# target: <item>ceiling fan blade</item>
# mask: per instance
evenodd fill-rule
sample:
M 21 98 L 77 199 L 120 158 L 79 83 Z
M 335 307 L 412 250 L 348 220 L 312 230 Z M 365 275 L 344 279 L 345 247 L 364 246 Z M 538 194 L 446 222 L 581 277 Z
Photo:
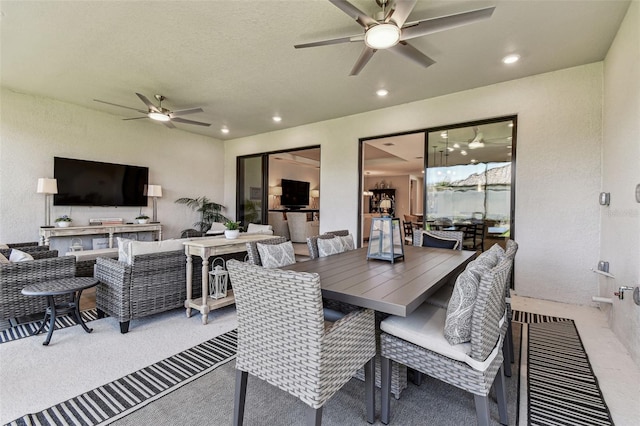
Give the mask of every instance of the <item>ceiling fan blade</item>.
M 172 121 L 185 124 L 190 124 L 203 126 L 207 126 L 207 127 L 211 125 L 210 123 L 207 123 L 190 120 L 177 117 L 176 118 L 172 118 Z
M 162 122 L 166 127 L 171 128 L 176 128 L 175 125 L 172 124 L 171 121 L 166 121 Z
M 374 54 L 377 50 L 371 48 L 367 46 L 365 46 L 354 66 L 351 71 L 350 76 L 354 76 L 359 74 L 360 72 L 369 61 Z
M 118 107 L 129 109 L 140 112 L 144 114 L 145 114 L 149 111 L 144 111 L 137 108 L 134 108 L 117 104 L 112 103 L 96 99 L 92 99 L 97 102 L 106 104 Z
M 358 41 L 362 41 L 365 37 L 361 34 L 358 35 L 342 37 L 306 43 L 298 44 L 294 45 L 294 48 L 305 48 L 344 43 Z
M 146 116 L 142 116 L 144 117 L 138 117 L 128 118 L 124 118 L 123 121 L 133 120 L 142 119 L 149 118 Z
M 357 23 L 366 28 L 372 25 L 377 24 L 377 21 L 366 14 L 350 3 L 345 0 L 328 0 L 333 4 L 344 12 L 357 22 Z
M 402 27 L 415 6 L 418 0 L 396 0 L 393 11 L 389 17 L 384 21 L 388 22 L 389 20 L 395 22 L 398 27 Z
M 136 94 L 143 102 L 148 107 L 150 111 L 161 112 L 159 108 L 157 107 L 152 103 L 150 101 L 147 97 L 139 93 L 136 93 Z
M 486 8 L 455 14 L 408 23 L 406 27 L 402 28 L 401 40 L 406 40 L 446 30 L 473 23 L 482 20 L 487 19 L 491 17 L 495 7 Z
M 187 109 L 174 111 L 169 114 L 169 117 L 172 118 L 185 115 L 196 113 L 203 112 L 203 108 L 194 108 L 190 109 Z
M 418 50 L 407 42 L 401 41 L 401 42 L 387 49 L 388 50 L 412 61 L 426 68 L 435 63 L 435 61 Z

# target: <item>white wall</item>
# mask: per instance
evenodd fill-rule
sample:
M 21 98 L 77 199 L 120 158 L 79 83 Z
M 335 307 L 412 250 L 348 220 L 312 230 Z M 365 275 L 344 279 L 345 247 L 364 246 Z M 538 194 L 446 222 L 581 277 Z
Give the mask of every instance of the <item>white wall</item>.
M 158 199 L 158 218 L 162 224 L 165 238 L 179 236 L 181 230 L 188 228 L 198 219 L 196 214 L 184 206 L 173 203 L 177 198 L 207 196 L 217 202 L 223 203 L 223 143 L 218 140 L 168 128 L 148 120 L 123 121 L 118 117 L 50 99 L 21 94 L 2 88 L 0 101 L 2 109 L 0 135 L 0 242 L 34 241 L 38 239 L 38 227 L 44 224 L 44 196 L 36 193 L 37 178 L 53 176 L 53 157 L 57 156 L 145 166 L 149 167 L 150 183 L 162 185 L 163 197 Z M 74 226 L 88 225 L 89 219 L 101 217 L 121 217 L 131 222 L 140 210 L 136 208 L 74 207 L 71 212 Z M 69 207 L 52 207 L 52 218 L 69 213 Z M 151 217 L 152 201 L 143 211 Z
M 616 278 L 600 277 L 600 294 L 605 297 L 614 297 L 613 293 L 620 286 L 640 286 L 640 205 L 634 200 L 635 186 L 640 183 L 640 78 L 640 3 L 633 1 L 604 62 L 604 132 L 602 156 L 603 168 L 602 191 L 612 193 L 610 206 L 601 208 L 601 222 L 600 258 L 610 262 L 610 271 Z M 630 352 L 636 364 L 640 365 L 640 307 L 633 304 L 631 293 L 626 293 L 623 301 L 615 299 L 612 307 L 602 306 L 609 311 L 610 326 Z
M 521 246 L 517 256 L 515 276 L 517 293 L 521 295 L 588 305 L 597 291 L 597 277 L 590 270 L 598 261 L 599 221 L 599 208 L 596 201 L 600 186 L 600 154 L 602 131 L 602 62 L 588 65 L 535 76 L 366 113 L 225 142 L 225 203 L 232 206 L 235 189 L 235 158 L 239 155 L 319 144 L 321 148 L 321 232 L 332 229 L 357 229 L 358 207 L 358 139 L 362 138 L 513 114 L 518 114 L 518 127 L 515 237 Z

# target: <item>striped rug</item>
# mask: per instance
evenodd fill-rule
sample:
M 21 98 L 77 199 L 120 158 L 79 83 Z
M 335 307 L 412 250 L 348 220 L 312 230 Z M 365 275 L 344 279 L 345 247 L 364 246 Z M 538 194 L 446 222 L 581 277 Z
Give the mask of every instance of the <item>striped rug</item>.
M 36 320 L 38 321 L 29 322 L 16 325 L 0 330 L 0 343 L 2 343 L 31 336 L 40 326 L 42 322 L 41 320 Z M 54 330 L 71 326 L 78 324 L 68 315 L 65 315 L 60 317 L 56 318 Z M 81 315 L 84 321 L 87 322 L 97 319 L 97 310 L 94 308 L 87 310 L 81 311 Z M 46 326 L 44 330 L 48 330 L 48 326 Z
M 109 424 L 187 384 L 235 358 L 237 343 L 237 331 L 233 330 L 107 384 L 37 413 L 28 414 L 7 424 L 13 426 L 40 425 L 79 425 L 84 426 Z
M 518 425 L 523 426 L 578 426 L 613 425 L 612 419 L 599 387 L 573 320 L 532 314 L 522 313 L 521 319 L 528 319 L 532 322 L 522 324 L 521 345 L 520 383 Z

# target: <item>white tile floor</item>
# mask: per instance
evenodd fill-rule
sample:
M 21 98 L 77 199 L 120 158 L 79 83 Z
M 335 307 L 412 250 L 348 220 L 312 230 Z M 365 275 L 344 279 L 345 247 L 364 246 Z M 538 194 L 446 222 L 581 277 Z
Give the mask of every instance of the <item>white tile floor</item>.
M 612 414 L 614 423 L 618 426 L 640 426 L 640 368 L 633 361 L 629 353 L 608 326 L 606 315 L 599 308 L 566 304 L 512 295 L 512 305 L 514 309 L 530 312 L 574 319 L 576 325 L 595 374 L 598 379 L 604 398 Z

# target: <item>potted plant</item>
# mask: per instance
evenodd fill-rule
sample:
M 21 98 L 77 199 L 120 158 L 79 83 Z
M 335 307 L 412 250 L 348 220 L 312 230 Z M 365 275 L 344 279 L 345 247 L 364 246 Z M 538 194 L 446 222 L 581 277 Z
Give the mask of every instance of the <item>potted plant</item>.
M 224 207 L 223 205 L 210 201 L 206 196 L 197 198 L 178 198 L 175 202 L 180 204 L 184 204 L 201 214 L 201 220 L 193 224 L 194 227 L 203 234 L 207 232 L 210 229 L 213 222 L 219 222 L 223 223 L 230 220 L 220 213 Z
M 226 228 L 225 233 L 225 237 L 228 239 L 236 239 L 238 236 L 240 231 L 239 228 L 239 223 L 234 221 L 228 221 L 224 223 Z
M 55 220 L 55 221 L 58 227 L 69 227 L 72 221 L 72 219 L 66 215 L 64 215 L 56 219 Z
M 138 224 L 147 224 L 149 221 L 149 216 L 142 214 L 135 218 Z

